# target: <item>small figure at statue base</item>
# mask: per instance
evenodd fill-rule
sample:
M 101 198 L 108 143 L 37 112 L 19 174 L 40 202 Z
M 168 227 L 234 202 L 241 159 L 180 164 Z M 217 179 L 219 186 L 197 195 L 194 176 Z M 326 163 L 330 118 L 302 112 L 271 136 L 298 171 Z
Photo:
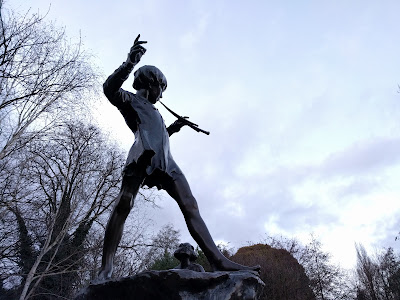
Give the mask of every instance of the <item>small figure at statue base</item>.
M 205 272 L 204 268 L 199 264 L 193 262 L 198 258 L 198 255 L 195 253 L 194 248 L 190 243 L 181 243 L 178 248 L 174 253 L 174 255 L 180 262 L 180 264 L 176 267 L 173 269 L 186 269 L 198 272 Z

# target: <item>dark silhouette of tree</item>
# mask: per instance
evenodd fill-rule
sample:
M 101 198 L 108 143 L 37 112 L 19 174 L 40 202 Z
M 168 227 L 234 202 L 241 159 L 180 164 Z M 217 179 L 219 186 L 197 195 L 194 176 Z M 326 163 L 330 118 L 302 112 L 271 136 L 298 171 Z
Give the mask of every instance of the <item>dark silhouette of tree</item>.
M 259 264 L 261 268 L 260 278 L 266 283 L 262 296 L 262 299 L 277 300 L 291 300 L 316 299 L 312 291 L 309 286 L 309 280 L 306 275 L 304 269 L 292 255 L 287 251 L 283 249 L 276 249 L 264 244 L 257 244 L 255 245 L 240 248 L 231 258 L 232 260 L 245 265 L 254 265 Z
M 273 246 L 273 247 L 286 250 L 297 259 L 300 264 L 304 267 L 306 274 L 310 281 L 310 286 L 318 300 L 354 299 L 355 295 L 354 289 L 350 280 L 350 276 L 342 269 L 337 265 L 333 264 L 330 260 L 331 256 L 329 253 L 323 251 L 321 243 L 315 236 L 311 235 L 310 243 L 303 245 L 294 238 L 290 239 L 282 237 L 269 237 L 267 242 Z
M 363 245 L 356 245 L 357 259 L 357 266 L 356 270 L 357 278 L 357 299 L 374 300 L 396 300 L 400 299 L 400 257 L 394 253 L 393 249 L 389 248 L 373 257 L 369 256 Z
M 156 259 L 149 268 L 149 270 L 165 270 L 172 269 L 178 266 L 180 262 L 174 257 L 173 253 L 167 252 L 163 254 L 162 255 L 162 256 Z

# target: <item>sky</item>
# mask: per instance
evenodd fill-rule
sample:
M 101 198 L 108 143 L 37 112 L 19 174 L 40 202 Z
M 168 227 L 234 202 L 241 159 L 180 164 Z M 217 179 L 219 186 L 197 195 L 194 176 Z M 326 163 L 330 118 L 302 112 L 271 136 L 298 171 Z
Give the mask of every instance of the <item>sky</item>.
M 306 243 L 312 233 L 322 241 L 325 250 L 333 255 L 333 261 L 348 269 L 355 265 L 355 243 L 361 243 L 370 251 L 390 246 L 399 251 L 400 211 L 400 92 L 400 20 L 398 16 L 400 1 L 339 1 L 297 1 L 177 0 L 115 1 L 73 0 L 5 0 L 4 6 L 22 12 L 29 9 L 48 14 L 47 18 L 64 27 L 72 39 L 81 37 L 85 48 L 94 54 L 94 61 L 105 79 L 125 60 L 136 36 L 140 33 L 148 48 L 139 65 L 155 65 L 167 76 L 168 86 L 162 101 L 181 115 L 186 115 L 202 128 L 211 132 L 209 136 L 184 128 L 171 138 L 171 150 L 174 158 L 184 173 L 198 202 L 201 213 L 214 239 L 236 249 L 250 243 L 263 242 L 269 235 L 294 237 Z M 102 95 L 94 108 L 94 116 L 127 152 L 135 139 L 119 113 Z M 192 242 L 178 207 L 165 192 L 160 192 L 159 207 L 148 209 L 156 228 L 170 223 L 181 232 L 182 242 Z M 157 104 L 167 124 L 174 122 L 174 117 Z M 123 87 L 131 92 L 132 75 Z

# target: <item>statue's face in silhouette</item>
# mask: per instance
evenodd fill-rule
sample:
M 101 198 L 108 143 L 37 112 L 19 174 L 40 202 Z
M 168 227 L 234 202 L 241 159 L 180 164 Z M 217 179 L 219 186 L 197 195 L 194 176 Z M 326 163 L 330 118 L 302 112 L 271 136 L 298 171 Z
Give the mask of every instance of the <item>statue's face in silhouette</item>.
M 155 104 L 161 98 L 162 98 L 163 89 L 160 83 L 158 82 L 154 82 L 156 83 L 151 84 L 148 91 L 149 91 L 148 99 L 151 103 Z

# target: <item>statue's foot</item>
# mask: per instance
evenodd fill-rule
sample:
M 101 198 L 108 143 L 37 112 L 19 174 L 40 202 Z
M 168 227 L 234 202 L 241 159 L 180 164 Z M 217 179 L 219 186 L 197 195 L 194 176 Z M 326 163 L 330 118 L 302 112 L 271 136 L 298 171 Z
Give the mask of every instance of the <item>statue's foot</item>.
M 99 284 L 104 282 L 110 279 L 112 274 L 112 268 L 104 268 L 106 269 L 101 269 L 98 275 L 95 279 L 91 281 L 91 284 Z
M 216 261 L 216 262 L 211 264 L 213 271 L 239 271 L 243 270 L 250 271 L 254 271 L 258 273 L 260 273 L 261 268 L 260 265 L 252 266 L 245 266 L 234 262 L 226 258 L 226 259 Z

